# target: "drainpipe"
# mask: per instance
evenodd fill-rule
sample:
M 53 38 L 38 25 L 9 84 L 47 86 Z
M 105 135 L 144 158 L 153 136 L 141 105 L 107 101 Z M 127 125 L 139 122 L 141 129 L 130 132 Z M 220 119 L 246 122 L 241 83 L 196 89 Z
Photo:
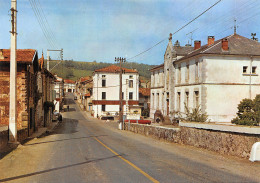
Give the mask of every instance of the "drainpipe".
M 251 94 L 252 96 L 251 91 L 252 75 L 252 66 L 253 58 L 254 57 L 250 56 L 250 75 L 249 88 L 249 98 L 252 99 L 251 96 L 252 98 Z

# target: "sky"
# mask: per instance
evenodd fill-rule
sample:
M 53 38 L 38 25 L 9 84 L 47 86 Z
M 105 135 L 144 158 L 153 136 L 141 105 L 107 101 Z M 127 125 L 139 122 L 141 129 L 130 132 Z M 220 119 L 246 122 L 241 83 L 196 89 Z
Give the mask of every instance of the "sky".
M 46 59 L 47 49 L 64 49 L 64 60 L 85 61 L 93 61 L 114 63 L 114 57 L 125 57 L 130 62 L 135 62 L 147 64 L 158 65 L 163 63 L 164 53 L 166 49 L 168 42 L 169 33 L 173 33 L 218 1 L 216 0 L 17 0 L 17 29 L 18 33 L 17 40 L 17 49 L 37 49 L 40 56 L 42 51 Z M 190 38 L 191 34 L 193 40 L 201 40 L 202 45 L 207 43 L 207 36 L 215 36 L 216 40 L 223 38 L 234 33 L 234 19 L 236 19 L 237 25 L 237 33 L 247 38 L 251 38 L 251 33 L 256 33 L 256 37 L 260 37 L 260 0 L 223 0 L 214 7 L 180 31 L 173 35 L 173 44 L 177 39 L 181 44 L 181 46 L 191 42 Z M 0 0 L 0 48 L 6 49 L 10 48 L 10 30 L 11 26 L 10 15 L 11 0 Z M 50 52 L 51 59 L 59 59 L 57 52 Z M 152 47 L 153 48 L 137 57 L 129 59 Z M 163 40 L 165 41 L 154 47 L 153 46 Z

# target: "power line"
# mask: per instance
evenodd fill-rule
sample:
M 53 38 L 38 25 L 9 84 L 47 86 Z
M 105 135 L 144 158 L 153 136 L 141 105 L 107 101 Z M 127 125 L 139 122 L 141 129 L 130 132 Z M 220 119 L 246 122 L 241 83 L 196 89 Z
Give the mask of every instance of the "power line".
M 187 23 L 183 26 L 173 33 L 173 35 L 177 33 L 181 30 L 185 28 L 187 26 L 193 22 L 201 16 L 211 9 L 223 0 L 218 0 L 218 1 L 204 11 L 193 19 Z M 127 59 L 128 60 L 134 59 L 135 58 L 145 53 L 155 47 L 160 44 L 166 40 L 168 39 L 166 38 L 164 38 L 164 39 L 160 41 L 151 47 L 140 53 L 134 56 Z

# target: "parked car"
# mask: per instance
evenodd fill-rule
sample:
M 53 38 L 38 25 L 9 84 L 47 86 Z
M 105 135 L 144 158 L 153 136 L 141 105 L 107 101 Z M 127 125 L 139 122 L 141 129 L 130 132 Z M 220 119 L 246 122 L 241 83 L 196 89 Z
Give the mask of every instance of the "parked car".
M 55 111 L 53 113 L 53 121 L 62 121 L 62 116 L 59 112 Z

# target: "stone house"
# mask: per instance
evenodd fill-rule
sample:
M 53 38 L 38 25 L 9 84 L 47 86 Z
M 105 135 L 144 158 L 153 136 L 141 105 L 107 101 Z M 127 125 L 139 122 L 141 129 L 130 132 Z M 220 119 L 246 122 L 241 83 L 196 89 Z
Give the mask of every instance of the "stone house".
M 109 114 L 110 115 L 115 115 L 119 113 L 120 99 L 119 95 L 120 77 L 119 78 L 120 72 L 120 66 L 111 65 L 111 66 L 100 69 L 95 70 L 93 74 L 93 104 L 94 116 L 96 117 Z M 132 110 L 136 112 L 136 108 L 139 103 L 139 76 L 138 71 L 131 69 L 122 68 L 124 72 L 123 71 L 122 78 L 122 88 L 123 106 L 124 104 L 123 110 L 123 114 Z M 126 83 L 128 79 L 128 84 Z
M 24 129 L 28 129 L 28 135 L 32 134 L 37 128 L 36 114 L 37 102 L 37 81 L 36 81 L 38 69 L 38 55 L 36 50 L 30 49 L 17 49 L 17 130 Z M 9 125 L 9 101 L 10 69 L 10 49 L 1 49 L 0 52 L 0 126 Z
M 164 116 L 169 116 L 170 112 L 174 110 L 174 76 L 173 78 L 174 73 L 174 69 L 173 62 L 185 56 L 194 49 L 189 45 L 184 46 L 180 46 L 178 39 L 173 46 L 172 41 L 172 34 L 170 34 L 169 41 L 164 56 L 164 63 L 151 69 L 151 85 L 150 108 L 150 117 L 154 117 L 155 112 L 158 111 Z
M 55 76 L 51 73 L 45 68 L 44 67 L 44 57 L 42 53 L 42 57 L 39 60 L 39 71 L 37 77 L 38 98 L 39 96 L 37 107 L 36 118 L 38 122 L 38 126 L 41 127 L 45 127 L 50 125 L 52 121 L 52 110 L 48 108 L 46 108 L 47 103 L 53 102 L 55 98 L 54 93 L 54 86 Z
M 85 77 L 81 77 L 76 83 L 76 87 L 77 99 L 79 103 L 80 103 L 82 108 L 86 109 L 88 111 L 92 111 L 92 99 L 93 85 L 93 81 L 92 76 L 87 76 Z

